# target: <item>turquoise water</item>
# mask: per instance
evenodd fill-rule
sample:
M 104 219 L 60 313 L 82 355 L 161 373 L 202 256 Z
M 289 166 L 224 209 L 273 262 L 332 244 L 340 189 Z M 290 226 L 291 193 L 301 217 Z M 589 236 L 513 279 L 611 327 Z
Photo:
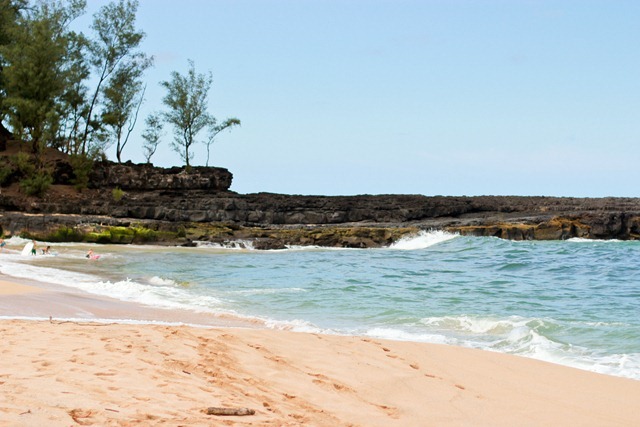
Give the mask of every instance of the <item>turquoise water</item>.
M 12 239 L 9 246 L 17 251 L 2 254 L 1 273 L 65 284 L 89 292 L 161 307 L 229 314 L 261 322 L 267 327 L 330 333 L 363 335 L 393 339 L 454 344 L 526 356 L 604 373 L 640 379 L 640 242 L 570 240 L 549 242 L 516 242 L 490 238 L 474 238 L 436 232 L 426 233 L 382 249 L 348 249 L 292 248 L 280 251 L 257 251 L 240 243 L 228 249 L 204 244 L 196 248 L 169 248 L 130 246 L 91 246 L 102 257 L 93 263 L 83 257 L 88 245 L 52 245 L 57 256 L 20 257 L 17 253 L 24 241 Z

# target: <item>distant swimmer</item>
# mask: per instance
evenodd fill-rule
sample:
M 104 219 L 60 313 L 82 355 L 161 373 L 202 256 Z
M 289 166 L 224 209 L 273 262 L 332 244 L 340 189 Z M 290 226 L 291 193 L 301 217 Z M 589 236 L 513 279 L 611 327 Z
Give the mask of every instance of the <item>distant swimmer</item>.
M 86 257 L 86 258 L 96 260 L 100 258 L 100 255 L 98 255 L 94 254 L 92 249 L 91 249 L 87 252 Z
M 50 248 L 52 247 L 48 246 L 44 249 L 42 249 L 42 255 L 49 255 L 51 254 L 50 252 Z
M 0 238 L 0 251 L 1 253 L 6 245 L 6 243 L 4 239 L 2 238 Z
M 33 245 L 31 249 L 31 255 L 37 255 L 37 247 L 36 242 L 34 239 L 32 242 Z

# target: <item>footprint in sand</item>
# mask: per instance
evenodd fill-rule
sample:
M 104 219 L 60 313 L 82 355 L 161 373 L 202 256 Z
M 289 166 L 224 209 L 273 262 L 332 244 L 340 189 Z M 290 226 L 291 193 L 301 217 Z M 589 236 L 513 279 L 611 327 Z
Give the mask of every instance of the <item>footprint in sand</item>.
M 100 377 L 109 376 L 114 376 L 118 373 L 112 372 L 98 372 L 93 375 Z
M 351 387 L 335 382 L 327 376 L 320 374 L 316 374 L 308 373 L 309 376 L 316 377 L 312 382 L 317 385 L 329 388 L 332 388 L 339 391 L 350 392 L 355 392 Z
M 383 410 L 389 417 L 394 418 L 398 418 L 398 416 L 399 412 L 397 408 L 388 406 L 386 405 L 376 405 L 379 409 Z

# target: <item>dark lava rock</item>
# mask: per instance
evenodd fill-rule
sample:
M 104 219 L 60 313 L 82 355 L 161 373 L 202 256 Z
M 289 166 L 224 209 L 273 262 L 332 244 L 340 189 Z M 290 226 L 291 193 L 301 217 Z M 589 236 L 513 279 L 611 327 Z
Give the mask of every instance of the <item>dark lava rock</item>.
M 6 233 L 48 237 L 62 227 L 77 229 L 81 225 L 93 225 L 95 231 L 105 227 L 142 227 L 152 229 L 156 234 L 134 233 L 134 239 L 146 238 L 148 243 L 165 244 L 192 244 L 196 240 L 227 242 L 236 239 L 245 239 L 254 242 L 254 247 L 277 248 L 293 244 L 351 247 L 383 246 L 405 235 L 424 230 L 438 229 L 476 236 L 490 236 L 518 240 L 549 240 L 576 237 L 595 239 L 640 239 L 640 198 L 574 198 L 497 196 L 457 197 L 409 195 L 308 196 L 264 193 L 240 194 L 229 191 L 233 176 L 227 169 L 196 167 L 187 171 L 182 168 L 163 169 L 148 165 L 119 164 L 106 162 L 96 164 L 90 178 L 89 188 L 79 192 L 67 185 L 56 185 L 42 198 L 27 197 L 20 193 L 16 183 L 0 192 L 0 224 Z M 65 181 L 72 172 L 63 162 L 57 162 L 57 183 Z

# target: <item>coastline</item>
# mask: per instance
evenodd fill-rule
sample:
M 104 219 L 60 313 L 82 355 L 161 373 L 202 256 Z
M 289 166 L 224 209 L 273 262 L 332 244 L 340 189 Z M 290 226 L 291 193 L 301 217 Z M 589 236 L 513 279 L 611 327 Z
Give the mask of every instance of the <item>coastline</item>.
M 231 241 L 242 241 L 257 249 L 283 249 L 289 246 L 313 246 L 355 248 L 375 248 L 388 246 L 402 238 L 428 230 L 438 230 L 470 236 L 498 237 L 510 240 L 565 240 L 570 238 L 640 240 L 640 198 L 611 197 L 589 198 L 533 196 L 461 196 L 379 195 L 326 196 L 273 194 L 269 193 L 239 194 L 222 189 L 196 189 L 186 186 L 176 194 L 177 188 L 166 192 L 160 182 L 175 184 L 186 176 L 180 171 L 157 171 L 157 187 L 139 186 L 151 180 L 119 170 L 123 165 L 110 165 L 119 171 L 113 177 L 127 178 L 126 182 L 95 182 L 96 188 L 79 193 L 62 185 L 55 188 L 47 200 L 25 197 L 17 191 L 4 191 L 0 196 L 0 232 L 6 236 L 20 236 L 41 241 L 128 244 L 171 246 L 195 246 L 199 241 L 220 244 Z M 190 176 L 202 183 L 211 183 L 208 173 L 216 174 L 216 167 Z M 113 188 L 129 188 L 125 194 L 126 210 L 122 201 L 111 200 Z
M 1 279 L 0 288 L 10 287 L 13 293 L 0 295 L 0 314 L 21 317 L 26 310 L 46 320 L 0 320 L 5 344 L 0 379 L 5 404 L 0 410 L 0 425 L 69 425 L 73 423 L 104 425 L 127 425 L 132 422 L 149 423 L 174 422 L 184 425 L 204 425 L 226 422 L 236 425 L 341 425 L 386 426 L 428 425 L 441 426 L 467 425 L 482 426 L 540 425 L 629 426 L 640 424 L 640 414 L 633 410 L 640 397 L 640 381 L 599 374 L 525 358 L 478 350 L 434 344 L 380 340 L 371 338 L 277 331 L 229 323 L 203 323 L 197 315 L 193 326 L 155 322 L 180 318 L 183 314 L 168 310 L 146 310 L 140 306 L 48 287 L 43 284 Z M 202 412 L 208 407 L 247 407 L 257 412 L 250 416 L 217 417 Z M 84 309 L 82 320 L 60 320 L 65 313 L 77 314 Z M 92 318 L 114 319 L 114 323 L 92 323 Z M 122 324 L 116 320 L 129 318 L 138 322 Z
M 62 319 L 67 320 L 130 323 L 159 323 L 227 327 L 260 327 L 255 321 L 245 320 L 238 317 L 202 313 L 186 310 L 157 308 L 98 295 L 91 294 L 75 289 L 52 284 L 4 276 L 0 273 L 0 318 L 25 318 L 34 320 L 45 319 Z

